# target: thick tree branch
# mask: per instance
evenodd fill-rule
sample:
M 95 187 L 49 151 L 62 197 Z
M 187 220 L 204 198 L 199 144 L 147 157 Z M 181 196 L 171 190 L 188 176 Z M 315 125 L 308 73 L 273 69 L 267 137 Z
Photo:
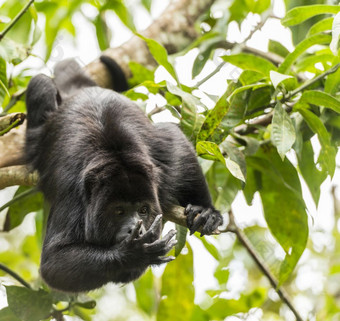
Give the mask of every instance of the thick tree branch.
M 198 37 L 197 31 L 195 29 L 195 23 L 198 17 L 208 9 L 213 4 L 215 0 L 183 0 L 179 1 L 173 1 L 162 15 L 146 30 L 142 34 L 146 37 L 154 39 L 164 45 L 169 54 L 182 50 Z M 139 37 L 135 36 L 120 47 L 108 49 L 103 54 L 112 58 L 120 65 L 128 79 L 131 75 L 129 64 L 130 61 L 135 61 L 147 67 L 154 67 L 157 65 L 144 42 Z M 0 137 L 0 168 L 8 166 L 19 165 L 23 165 L 22 148 L 25 139 L 23 131 L 12 133 L 13 131 L 3 137 Z M 85 70 L 94 81 L 101 87 L 113 88 L 112 80 L 105 66 L 98 59 L 85 67 Z M 16 177 L 21 177 L 21 174 Z
M 28 186 L 32 186 L 36 185 L 38 179 L 38 175 L 35 171 L 33 173 L 29 171 L 27 166 L 10 166 L 12 167 L 0 168 L 0 189 L 2 189 L 9 186 L 21 185 Z

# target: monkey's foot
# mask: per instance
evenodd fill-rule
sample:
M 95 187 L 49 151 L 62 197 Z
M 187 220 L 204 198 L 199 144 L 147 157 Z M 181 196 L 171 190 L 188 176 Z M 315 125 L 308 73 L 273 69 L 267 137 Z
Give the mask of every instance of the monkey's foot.
M 185 210 L 185 214 L 187 217 L 187 225 L 190 231 L 190 235 L 197 231 L 201 232 L 201 236 L 206 235 L 211 235 L 223 222 L 223 218 L 219 211 L 213 208 L 205 208 L 201 206 L 197 206 L 189 204 Z

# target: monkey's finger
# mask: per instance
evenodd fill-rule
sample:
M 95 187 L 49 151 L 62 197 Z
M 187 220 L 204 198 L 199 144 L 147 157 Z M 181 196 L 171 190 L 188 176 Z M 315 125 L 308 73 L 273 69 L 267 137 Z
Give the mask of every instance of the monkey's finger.
M 158 236 L 160 233 L 162 217 L 161 213 L 160 215 L 157 215 L 149 229 L 140 239 L 140 241 L 145 243 L 149 243 L 153 241 L 158 238 Z
M 176 258 L 172 256 L 168 256 L 166 257 L 159 257 L 151 261 L 151 265 L 158 265 L 170 262 L 174 260 Z
M 200 206 L 194 206 L 190 204 L 186 207 L 185 212 L 186 217 L 187 215 L 187 225 L 189 229 L 191 229 L 197 216 L 204 210 L 204 208 Z
M 215 221 L 216 221 L 214 216 L 212 215 L 210 215 L 207 220 L 201 231 L 201 237 L 207 234 L 209 235 L 210 234 L 218 227 L 216 226 L 215 228 Z
M 126 241 L 129 242 L 133 240 L 138 238 L 143 221 L 141 220 L 139 220 L 134 227 L 131 232 Z
M 196 231 L 202 226 L 205 225 L 205 224 L 208 219 L 209 215 L 211 212 L 211 210 L 209 209 L 203 212 L 195 218 L 194 222 L 190 228 L 190 234 L 192 234 Z
M 177 244 L 177 240 L 172 240 L 172 239 L 177 232 L 176 230 L 170 230 L 163 238 L 155 241 L 151 243 L 145 245 L 146 252 L 151 253 L 155 253 L 161 251 L 165 253 L 163 255 L 167 253 L 173 246 Z
M 163 242 L 168 243 L 177 233 L 177 231 L 173 229 L 169 231 L 162 239 L 162 241 L 165 241 Z
M 167 254 L 177 243 L 177 240 L 173 240 L 167 243 L 164 243 L 164 240 L 158 240 L 151 244 L 146 244 L 145 247 L 145 252 L 149 254 L 152 254 L 158 256 L 163 256 Z

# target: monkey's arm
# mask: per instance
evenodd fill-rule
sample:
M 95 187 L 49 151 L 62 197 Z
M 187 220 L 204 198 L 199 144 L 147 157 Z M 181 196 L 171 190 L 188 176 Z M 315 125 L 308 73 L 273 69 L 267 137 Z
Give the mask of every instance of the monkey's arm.
M 174 230 L 170 231 L 163 239 L 159 240 L 154 239 L 155 232 L 161 223 L 161 215 L 159 215 L 146 233 L 138 238 L 140 226 L 136 225 L 130 236 L 122 242 L 109 247 L 102 247 L 84 242 L 80 243 L 72 243 L 66 242 L 64 236 L 50 233 L 51 237 L 46 237 L 43 249 L 41 264 L 41 273 L 43 278 L 47 284 L 56 289 L 68 292 L 81 292 L 95 289 L 109 282 L 123 283 L 131 281 L 139 277 L 149 265 L 157 265 L 168 262 L 174 259 L 172 256 L 165 256 L 176 243 L 176 241 L 172 239 L 175 234 Z

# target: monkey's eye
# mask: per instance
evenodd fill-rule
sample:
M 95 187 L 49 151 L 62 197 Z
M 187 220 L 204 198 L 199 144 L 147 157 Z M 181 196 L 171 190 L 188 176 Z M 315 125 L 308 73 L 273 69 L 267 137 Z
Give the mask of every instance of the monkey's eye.
M 115 208 L 115 214 L 118 215 L 123 215 L 124 213 L 124 209 L 122 207 L 119 207 Z
M 145 214 L 143 215 L 148 214 L 148 207 L 146 206 L 144 206 L 139 209 L 139 214 Z

